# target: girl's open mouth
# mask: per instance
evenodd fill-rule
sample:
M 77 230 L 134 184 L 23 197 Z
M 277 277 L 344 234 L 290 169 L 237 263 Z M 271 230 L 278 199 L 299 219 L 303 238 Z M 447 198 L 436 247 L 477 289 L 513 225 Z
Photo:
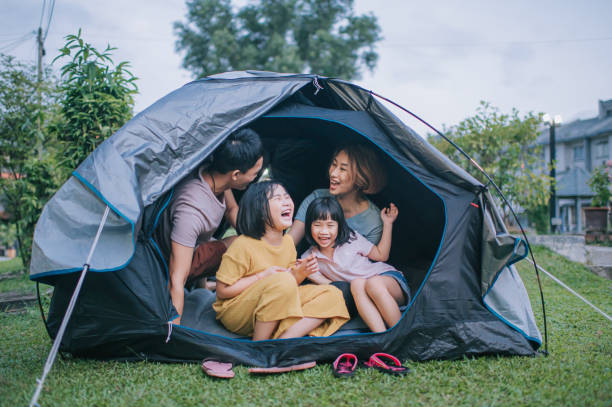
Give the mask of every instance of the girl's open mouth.
M 330 237 L 326 237 L 318 236 L 318 239 L 320 243 L 324 245 L 330 242 Z

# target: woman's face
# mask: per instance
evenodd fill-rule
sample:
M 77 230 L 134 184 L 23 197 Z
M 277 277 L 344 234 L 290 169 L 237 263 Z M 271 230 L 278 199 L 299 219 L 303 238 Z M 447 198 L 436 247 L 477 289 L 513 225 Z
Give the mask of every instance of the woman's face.
M 312 222 L 311 227 L 311 234 L 313 239 L 316 243 L 320 249 L 323 249 L 334 246 L 338 233 L 338 222 L 335 221 L 328 217 L 327 219 L 318 219 Z
M 329 192 L 333 195 L 343 195 L 351 192 L 356 189 L 352 163 L 347 154 L 343 149 L 334 157 L 329 168 L 329 177 L 330 181 Z
M 275 185 L 271 195 L 268 198 L 270 213 L 270 218 L 272 222 L 271 228 L 283 231 L 292 225 L 294 206 L 292 199 L 283 187 L 279 185 Z

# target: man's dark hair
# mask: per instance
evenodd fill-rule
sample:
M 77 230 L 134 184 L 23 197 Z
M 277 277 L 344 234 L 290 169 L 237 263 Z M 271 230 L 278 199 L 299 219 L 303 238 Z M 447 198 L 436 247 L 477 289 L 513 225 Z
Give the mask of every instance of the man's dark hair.
M 337 247 L 354 239 L 354 231 L 347 225 L 342 208 L 334 197 L 320 197 L 311 202 L 307 209 L 305 217 L 305 236 L 308 243 L 312 246 L 319 247 L 312 236 L 311 227 L 312 223 L 318 220 L 332 220 L 338 222 L 338 233 L 333 248 Z
M 276 187 L 280 186 L 286 190 L 282 183 L 275 181 L 262 181 L 250 185 L 242 197 L 239 204 L 239 210 L 237 216 L 237 232 L 256 239 L 261 239 L 265 233 L 266 225 L 273 226 L 270 212 L 269 201 Z
M 242 128 L 230 134 L 227 138 L 213 153 L 213 159 L 208 171 L 224 174 L 234 170 L 238 170 L 244 173 L 253 167 L 259 158 L 263 156 L 263 145 L 259 136 L 254 130 L 247 128 Z

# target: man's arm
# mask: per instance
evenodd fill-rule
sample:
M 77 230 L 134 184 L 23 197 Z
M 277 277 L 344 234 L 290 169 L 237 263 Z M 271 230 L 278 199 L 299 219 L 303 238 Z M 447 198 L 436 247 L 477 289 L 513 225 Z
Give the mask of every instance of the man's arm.
M 231 189 L 227 189 L 224 193 L 225 200 L 226 206 L 226 210 L 225 217 L 230 223 L 232 227 L 236 228 L 237 216 L 239 207 L 236 201 Z
M 172 242 L 171 253 L 169 263 L 169 289 L 172 301 L 173 304 L 180 316 L 172 323 L 180 324 L 183 312 L 184 300 L 184 287 L 190 271 L 194 249 L 191 247 L 184 246 L 173 241 Z

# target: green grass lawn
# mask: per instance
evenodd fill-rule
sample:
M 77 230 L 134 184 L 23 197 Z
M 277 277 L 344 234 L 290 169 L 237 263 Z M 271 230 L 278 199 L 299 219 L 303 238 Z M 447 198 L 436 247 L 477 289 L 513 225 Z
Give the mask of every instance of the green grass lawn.
M 4 275 L 9 274 L 13 276 L 12 278 L 0 280 L 0 293 L 8 291 L 26 293 L 35 293 L 35 285 L 30 280 L 22 264 L 21 259 L 17 257 L 13 259 L 4 261 L 0 261 L 0 275 Z
M 328 363 L 307 371 L 267 377 L 251 377 L 243 366 L 236 368 L 236 378 L 228 381 L 215 380 L 204 376 L 197 364 L 123 363 L 57 359 L 44 387 L 40 400 L 40 406 L 91 405 L 101 406 L 198 405 L 214 406 L 271 405 L 339 406 L 364 404 L 376 406 L 415 405 L 511 406 L 526 405 L 567 406 L 612 406 L 612 324 L 547 277 L 542 275 L 549 327 L 549 357 L 483 357 L 454 361 L 408 362 L 414 373 L 398 379 L 373 370 L 359 370 L 352 380 L 339 380 L 332 376 Z M 31 307 L 25 313 L 17 315 L 0 314 L 0 405 L 26 405 L 31 398 L 51 344 L 35 307 Z M 571 262 L 543 248 L 536 248 L 537 262 L 609 314 L 612 310 L 611 282 L 592 274 L 582 266 Z M 539 325 L 543 333 L 539 296 L 533 268 L 524 260 L 518 267 L 529 292 Z

